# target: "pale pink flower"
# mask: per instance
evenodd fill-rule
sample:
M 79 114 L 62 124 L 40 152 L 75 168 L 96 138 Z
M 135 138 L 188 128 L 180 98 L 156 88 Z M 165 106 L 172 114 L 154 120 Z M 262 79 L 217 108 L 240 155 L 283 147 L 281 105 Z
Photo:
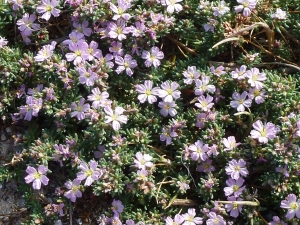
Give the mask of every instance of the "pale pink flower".
M 100 107 L 106 107 L 104 106 L 104 102 L 107 98 L 108 100 L 109 95 L 106 91 L 102 92 L 100 91 L 98 87 L 93 89 L 92 90 L 92 94 L 88 96 L 88 100 L 93 102 L 92 105 L 92 107 L 96 109 Z
M 226 139 L 227 138 L 223 138 L 223 143 L 226 148 L 223 149 L 226 151 L 230 151 L 232 150 L 239 145 L 240 145 L 240 143 L 236 143 L 235 137 L 234 136 L 230 136 Z
M 159 87 L 152 88 L 153 84 L 154 83 L 150 80 L 146 80 L 144 83 L 144 84 L 137 85 L 135 86 L 136 90 L 139 94 L 138 96 L 138 100 L 142 103 L 143 103 L 146 101 L 147 101 L 151 104 L 152 104 L 157 101 L 156 95 L 157 97 L 158 93 Z
M 85 60 L 88 60 L 90 55 L 88 51 L 88 44 L 83 40 L 79 40 L 78 43 L 70 43 L 69 45 L 69 49 L 73 52 L 70 52 L 65 55 L 68 62 L 69 61 L 73 61 L 74 65 L 76 66 L 82 63 L 85 63 Z
M 245 188 L 245 186 L 242 187 L 243 183 L 244 183 L 244 179 L 243 178 L 239 178 L 236 180 L 229 178 L 230 179 L 226 180 L 227 187 L 224 188 L 225 196 L 235 195 L 233 196 L 236 197 L 240 196 Z
M 115 63 L 119 65 L 115 71 L 119 74 L 125 70 L 127 75 L 132 77 L 133 73 L 133 71 L 131 70 L 137 66 L 137 64 L 136 60 L 132 59 L 132 56 L 127 54 L 126 54 L 123 59 L 121 56 L 115 56 Z
M 156 67 L 160 66 L 160 59 L 161 61 L 164 57 L 164 53 L 161 51 L 160 51 L 158 47 L 154 46 L 155 47 L 152 47 L 150 52 L 144 50 L 142 53 L 142 58 L 146 60 L 145 63 L 146 67 L 150 67 L 152 64 L 155 68 Z
M 242 13 L 244 17 L 249 17 L 251 15 L 251 11 L 255 9 L 257 2 L 257 0 L 237 0 L 238 3 L 240 3 L 240 5 L 234 7 L 236 13 L 238 13 L 242 11 L 244 12 Z
M 257 139 L 261 143 L 267 143 L 269 139 L 274 139 L 276 135 L 277 131 L 277 130 L 276 126 L 272 123 L 268 122 L 268 123 L 264 125 L 261 120 L 257 120 L 253 125 L 254 130 L 251 130 L 250 134 L 252 138 Z
M 272 217 L 273 221 L 269 222 L 268 225 L 288 225 L 288 224 L 281 220 L 280 219 L 278 216 L 274 216 Z
M 125 26 L 125 20 L 121 19 L 119 19 L 115 22 L 117 23 L 112 22 L 107 26 L 108 34 L 109 37 L 115 39 L 119 39 L 117 40 L 121 41 L 127 38 L 126 35 L 127 33 L 128 35 L 131 31 L 131 28 Z
M 37 6 L 37 12 L 44 15 L 40 16 L 47 21 L 50 19 L 51 15 L 55 16 L 53 17 L 58 17 L 60 12 L 60 10 L 54 7 L 60 6 L 59 5 L 59 1 L 57 0 L 42 0 L 42 4 Z
M 218 6 L 214 7 L 212 7 L 214 17 L 215 16 L 220 17 L 224 15 L 225 14 L 230 11 L 230 8 L 226 6 L 226 4 L 224 0 L 223 0 L 221 1 L 220 1 Z
M 288 209 L 288 211 L 286 215 L 286 218 L 291 219 L 293 219 L 295 216 L 300 219 L 300 199 L 297 200 L 297 198 L 295 194 L 289 194 L 286 199 L 286 200 L 281 201 L 281 203 L 280 207 L 286 209 Z
M 231 74 L 232 78 L 240 80 L 245 79 L 245 75 L 247 70 L 247 66 L 243 65 L 239 68 L 241 69 L 236 68 L 236 70 L 231 72 Z
M 287 164 L 283 167 L 280 166 L 275 168 L 275 171 L 281 173 L 286 177 L 289 177 L 289 173 L 287 169 Z
M 222 66 L 220 66 L 216 68 L 213 66 L 211 67 L 210 68 L 211 71 L 215 76 L 219 76 L 218 77 L 222 75 L 226 74 L 226 71 L 223 71 L 226 69 Z M 224 2 L 223 0 L 222 2 Z
M 188 208 L 188 212 L 182 215 L 185 220 L 185 222 L 181 225 L 198 225 L 203 223 L 203 219 L 200 217 L 196 217 L 196 212 L 194 208 L 190 208 L 189 210 Z
M 202 95 L 198 98 L 199 103 L 195 103 L 195 107 L 196 106 L 201 109 L 201 110 L 205 112 L 210 111 L 214 104 L 212 101 L 213 101 L 213 97 L 209 95 L 206 96 Z
M 137 171 L 137 176 L 136 180 L 141 181 L 148 181 L 148 176 L 149 174 L 146 170 L 142 169 Z
M 26 170 L 26 172 L 29 174 L 25 177 L 25 181 L 27 184 L 33 182 L 33 189 L 39 190 L 40 188 L 41 190 L 41 184 L 46 185 L 48 184 L 49 180 L 45 175 L 47 173 L 48 169 L 48 168 L 43 165 L 39 165 L 37 171 L 34 167 L 28 166 Z
M 122 115 L 125 110 L 121 107 L 116 107 L 114 111 L 109 107 L 105 107 L 104 110 L 107 115 L 105 117 L 105 123 L 112 123 L 112 128 L 115 130 L 119 130 L 120 128 L 120 123 L 127 123 L 127 116 L 123 115 Z
M 267 78 L 265 73 L 263 72 L 259 72 L 259 69 L 255 68 L 251 68 L 253 69 L 247 71 L 245 75 L 248 79 L 248 83 L 252 86 L 250 87 L 257 87 L 255 88 L 260 89 L 264 86 L 263 85 L 262 81 L 265 81 Z
M 188 149 L 191 151 L 191 159 L 195 161 L 204 161 L 208 159 L 208 157 L 207 153 L 209 149 L 208 144 L 204 144 L 201 140 L 197 140 L 194 144 L 190 145 Z
M 222 216 L 218 215 L 214 212 L 209 212 L 208 217 L 210 218 L 206 221 L 206 225 L 226 225 L 226 222 Z
M 116 214 L 121 214 L 124 210 L 124 206 L 120 200 L 116 200 L 114 199 L 112 203 L 112 208 L 111 206 L 112 211 Z
M 90 69 L 92 68 L 88 68 L 88 70 L 87 71 L 85 67 L 77 67 L 77 70 L 79 74 L 80 75 L 78 79 L 81 84 L 84 84 L 90 87 L 90 86 L 94 86 L 94 82 L 98 79 L 98 75 L 94 72 Z
M 110 8 L 115 14 L 112 19 L 115 20 L 117 20 L 121 18 L 125 20 L 126 21 L 130 19 L 131 18 L 130 14 L 124 12 L 131 7 L 131 5 L 128 1 L 124 0 L 119 0 L 117 1 L 118 5 L 119 6 L 117 6 L 112 3 L 110 3 Z
M 188 69 L 187 70 L 183 72 L 183 76 L 185 77 L 184 82 L 184 83 L 188 84 L 192 84 L 194 82 L 200 77 L 200 73 L 197 70 L 195 66 L 188 66 Z
M 161 84 L 161 89 L 158 90 L 158 94 L 160 98 L 162 98 L 164 102 L 172 102 L 174 98 L 174 100 L 175 100 L 179 98 L 181 93 L 179 90 L 176 90 L 179 88 L 179 84 L 177 82 L 173 82 L 167 81 Z
M 86 179 L 84 186 L 90 186 L 94 181 L 100 179 L 98 178 L 102 175 L 101 173 L 97 167 L 98 166 L 98 162 L 91 160 L 88 165 L 86 162 L 81 162 L 78 168 L 82 171 L 80 172 L 78 172 L 77 175 L 77 180 L 78 178 L 81 182 L 82 181 Z
M 184 0 L 161 0 L 162 5 L 167 6 L 167 12 L 171 14 L 175 11 L 179 12 L 184 8 L 179 4 L 178 3 L 178 2 L 182 2 Z
M 146 167 L 151 168 L 153 167 L 153 163 L 151 161 L 153 157 L 148 154 L 142 154 L 141 152 L 137 152 L 135 156 L 136 156 L 136 159 L 134 160 L 135 166 L 136 167 L 139 169 L 145 170 L 148 168 Z
M 242 205 L 241 205 L 234 203 L 229 203 L 231 204 L 226 204 L 225 207 L 227 212 L 230 212 L 230 216 L 235 217 L 233 218 L 237 218 L 239 214 L 242 210 Z M 241 198 L 237 198 L 233 196 L 229 197 L 228 196 L 228 201 L 239 201 L 243 200 Z
M 64 196 L 69 199 L 73 202 L 76 202 L 76 198 L 81 198 L 82 196 L 82 192 L 80 190 L 80 186 L 81 180 L 77 179 L 76 179 L 71 182 L 72 181 L 68 181 L 65 183 L 65 187 L 69 190 L 64 193 Z
M 209 84 L 210 79 L 211 78 L 207 76 L 203 76 L 200 81 L 200 79 L 198 79 L 195 81 L 196 85 L 195 90 L 195 95 L 202 95 L 206 92 L 213 93 L 216 91 L 216 87 L 213 85 Z
M 176 132 L 169 128 L 167 129 L 168 128 L 163 128 L 162 130 L 162 134 L 160 136 L 160 140 L 162 141 L 166 141 L 166 145 L 170 145 L 172 142 L 172 138 L 174 138 L 178 136 L 178 134 Z
M 31 14 L 25 13 L 22 18 L 23 19 L 19 19 L 16 24 L 19 26 L 18 28 L 21 32 L 22 35 L 24 35 L 24 37 L 30 36 L 32 33 L 32 31 L 36 31 L 40 29 L 40 25 L 34 22 L 37 18 L 37 16 L 33 14 Z
M 170 216 L 169 218 L 169 216 L 165 219 L 166 225 L 181 225 L 184 221 L 184 220 L 183 216 L 182 216 L 178 214 L 176 214 L 173 220 Z
M 163 116 L 167 117 L 165 116 L 171 115 L 169 116 L 174 117 L 177 113 L 176 109 L 174 108 L 177 106 L 175 102 L 174 101 L 170 102 L 168 102 L 160 101 L 158 105 L 161 109 L 160 112 Z
M 246 99 L 248 95 L 249 94 L 245 91 L 240 95 L 239 93 L 235 92 L 234 92 L 232 96 L 233 100 L 233 101 L 230 102 L 230 106 L 233 108 L 236 108 L 238 112 L 242 112 L 245 111 L 245 107 L 249 108 L 250 106 L 251 108 L 252 100 L 250 99 Z
M 37 56 L 34 57 L 36 62 L 41 62 L 50 58 L 53 54 L 54 48 L 55 50 L 56 42 L 54 41 L 52 41 L 51 45 L 47 45 L 43 46 L 41 50 L 38 52 Z
M 73 117 L 77 116 L 78 121 L 79 120 L 81 120 L 85 119 L 85 113 L 87 113 L 90 109 L 90 105 L 88 103 L 84 104 L 85 100 L 84 98 L 81 98 L 79 101 L 78 105 L 74 102 L 71 103 L 71 106 L 70 106 L 73 111 L 72 113 L 71 111 L 71 117 Z
M 268 96 L 269 95 L 265 95 L 265 91 L 261 90 L 263 89 L 258 89 L 255 87 L 256 88 L 252 88 L 249 90 L 248 97 L 256 102 L 256 104 L 262 104 Z
M 75 28 L 77 32 L 84 34 L 86 36 L 90 36 L 92 33 L 92 29 L 88 27 L 89 24 L 87 20 L 85 20 L 81 23 L 77 22 L 79 21 L 74 21 L 73 23 L 73 27 Z
M 230 161 L 228 167 L 225 168 L 226 174 L 231 176 L 231 178 L 236 180 L 240 178 L 240 176 L 246 177 L 249 173 L 246 167 L 246 162 L 242 159 L 240 159 L 237 161 L 234 159 Z
M 286 11 L 281 10 L 283 9 L 277 8 L 275 13 L 271 15 L 272 18 L 280 20 L 285 20 L 286 18 Z

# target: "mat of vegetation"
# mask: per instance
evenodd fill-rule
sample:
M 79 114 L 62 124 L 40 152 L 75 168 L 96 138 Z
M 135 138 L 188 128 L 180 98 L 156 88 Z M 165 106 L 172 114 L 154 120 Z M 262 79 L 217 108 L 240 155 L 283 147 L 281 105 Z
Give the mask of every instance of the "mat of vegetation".
M 84 224 L 141 225 L 164 224 L 169 225 L 282 224 L 300 224 L 300 218 L 300 81 L 300 8 L 298 0 L 230 0 L 224 1 L 170 0 L 7 0 L 0 5 L 0 101 L 1 146 L 7 143 L 10 148 L 1 148 L 0 182 L 3 187 L 14 182 L 18 195 L 22 195 L 24 205 L 14 213 L 22 217 L 21 224 Z M 6 222 L 13 217 L 6 213 Z M 4 136 L 9 132 L 10 138 Z

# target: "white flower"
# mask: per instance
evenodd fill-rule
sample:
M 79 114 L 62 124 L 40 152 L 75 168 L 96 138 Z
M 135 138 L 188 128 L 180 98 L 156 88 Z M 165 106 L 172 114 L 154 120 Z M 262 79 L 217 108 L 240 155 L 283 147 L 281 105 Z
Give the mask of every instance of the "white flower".
M 127 123 L 127 117 L 124 115 L 122 115 L 124 111 L 125 110 L 121 107 L 116 107 L 114 112 L 110 107 L 105 107 L 104 110 L 107 115 L 105 117 L 106 120 L 105 123 L 111 123 L 112 121 L 112 126 L 114 130 L 119 130 L 120 128 L 120 123 Z

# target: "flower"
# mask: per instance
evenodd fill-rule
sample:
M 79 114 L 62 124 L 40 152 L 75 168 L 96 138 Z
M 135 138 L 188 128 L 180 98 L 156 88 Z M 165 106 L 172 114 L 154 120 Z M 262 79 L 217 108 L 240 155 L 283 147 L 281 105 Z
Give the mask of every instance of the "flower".
M 243 11 L 243 16 L 245 17 L 249 17 L 251 13 L 251 11 L 255 9 L 257 2 L 257 0 L 238 0 L 236 1 L 242 5 L 235 6 L 234 8 L 236 13 L 238 13 L 242 11 Z
M 146 170 L 142 169 L 137 171 L 137 176 L 136 180 L 139 181 L 148 181 L 148 176 L 149 174 Z
M 183 72 L 183 76 L 187 79 L 184 79 L 184 83 L 188 84 L 192 84 L 194 82 L 200 77 L 200 73 L 197 70 L 195 66 L 188 66 L 188 69 L 187 70 Z
M 0 49 L 7 45 L 8 41 L 4 38 L 0 36 Z
M 289 173 L 287 169 L 287 165 L 286 165 L 283 167 L 280 166 L 275 168 L 276 172 L 282 173 L 285 177 L 289 177 Z
M 162 134 L 160 136 L 160 140 L 162 141 L 166 141 L 166 145 L 170 145 L 172 141 L 172 138 L 179 136 L 178 135 L 176 132 L 169 128 L 168 129 L 164 128 L 162 130 Z
M 85 119 L 85 113 L 89 111 L 90 109 L 90 105 L 88 103 L 84 104 L 85 100 L 84 98 L 81 98 L 79 101 L 78 105 L 74 102 L 71 103 L 71 106 L 70 106 L 73 111 L 72 113 L 71 111 L 71 117 L 73 117 L 77 116 L 78 121 L 79 120 L 81 120 Z
M 227 73 L 226 72 L 226 71 L 223 70 L 226 69 L 222 66 L 220 66 L 216 68 L 215 69 L 213 65 L 212 67 L 210 67 L 211 72 L 216 76 L 220 77 L 219 76 Z M 223 0 L 222 2 L 224 2 Z
M 123 212 L 124 208 L 124 206 L 120 200 L 116 200 L 114 199 L 112 203 L 112 208 L 111 206 L 112 211 L 116 214 L 119 214 Z
M 275 13 L 271 15 L 272 18 L 280 20 L 285 20 L 286 18 L 286 11 L 281 10 L 283 9 L 277 8 Z
M 196 106 L 201 109 L 201 110 L 205 112 L 210 111 L 211 108 L 213 107 L 214 103 L 212 103 L 213 99 L 213 97 L 209 95 L 206 96 L 202 95 L 198 98 L 199 103 L 195 103 L 195 107 Z
M 108 34 L 109 37 L 115 39 L 117 38 L 120 42 L 121 41 L 125 39 L 126 39 L 126 34 L 129 34 L 131 32 L 131 28 L 129 27 L 125 27 L 125 20 L 119 19 L 115 22 L 117 23 L 112 22 L 107 26 Z
M 240 80 L 245 79 L 245 74 L 247 70 L 247 66 L 243 65 L 239 68 L 241 69 L 236 68 L 236 70 L 231 72 L 231 75 L 233 79 L 237 79 Z
M 73 61 L 73 64 L 76 66 L 81 63 L 84 63 L 86 59 L 87 60 L 88 60 L 90 55 L 88 51 L 88 45 L 84 40 L 80 40 L 76 43 L 70 43 L 69 45 L 69 49 L 73 52 L 70 52 L 65 55 L 68 62 L 69 61 Z
M 136 167 L 139 169 L 146 170 L 147 167 L 151 168 L 153 167 L 153 163 L 151 161 L 153 157 L 148 154 L 142 154 L 141 152 L 137 152 L 135 156 L 136 156 L 136 159 L 134 160 L 135 166 Z
M 250 89 L 248 95 L 249 99 L 253 100 L 254 99 L 256 103 L 256 104 L 260 104 L 264 102 L 266 97 L 267 97 L 269 96 L 265 95 L 265 91 L 261 90 L 263 89 L 259 89 L 255 87 Z
M 212 31 L 210 32 L 214 33 L 214 29 L 217 23 L 217 20 L 210 18 L 208 19 L 208 23 L 203 26 L 203 27 L 205 31 Z
M 76 198 L 81 198 L 82 196 L 82 192 L 80 190 L 80 186 L 81 180 L 77 179 L 75 179 L 71 182 L 72 181 L 68 181 L 64 184 L 67 189 L 70 189 L 64 193 L 64 196 L 69 199 L 73 202 L 77 201 L 76 200 Z
M 90 69 L 92 68 L 88 68 L 88 70 L 87 71 L 85 67 L 77 67 L 77 70 L 80 76 L 79 77 L 79 82 L 82 84 L 84 84 L 90 87 L 90 86 L 94 86 L 94 82 L 98 79 L 98 75 L 94 72 Z
M 147 100 L 150 104 L 152 104 L 157 101 L 157 99 L 155 95 L 158 95 L 158 91 L 159 89 L 158 87 L 152 88 L 153 84 L 153 82 L 149 80 L 146 80 L 144 83 L 144 84 L 137 85 L 135 86 L 136 90 L 140 95 L 138 95 L 138 100 L 142 103 L 143 103 Z
M 26 96 L 26 104 L 28 104 L 24 106 L 20 106 L 20 114 L 25 116 L 24 120 L 30 121 L 32 119 L 32 115 L 33 116 L 37 117 L 38 115 L 39 110 L 42 108 L 43 100 L 41 98 L 37 99 L 31 96 Z
M 202 95 L 206 92 L 213 93 L 216 91 L 216 87 L 213 85 L 209 85 L 210 77 L 206 76 L 203 76 L 201 80 L 197 80 L 195 81 L 196 85 L 195 90 L 195 95 Z
M 169 216 L 165 219 L 166 225 L 179 225 L 183 223 L 184 221 L 184 220 L 183 216 L 182 216 L 178 214 L 176 214 L 173 220 L 170 216 L 169 218 Z
M 248 95 L 249 94 L 245 91 L 240 95 L 239 93 L 235 92 L 234 92 L 232 96 L 233 100 L 233 101 L 230 102 L 230 106 L 233 108 L 236 108 L 238 112 L 242 112 L 245 111 L 245 107 L 250 107 L 252 103 L 252 100 L 250 99 L 246 99 Z
M 154 46 L 155 47 L 152 47 L 150 52 L 144 50 L 142 53 L 142 58 L 146 60 L 145 63 L 146 67 L 150 67 L 152 64 L 155 68 L 156 67 L 160 66 L 160 60 L 164 58 L 164 53 L 161 51 L 160 51 L 158 47 Z
M 178 181 L 176 182 L 179 187 L 180 192 L 182 193 L 186 193 L 186 190 L 190 189 L 190 187 L 187 182 L 188 181 Z
M 125 110 L 121 107 L 116 107 L 114 111 L 109 107 L 105 107 L 104 110 L 107 115 L 105 117 L 106 120 L 105 123 L 111 123 L 112 121 L 112 126 L 114 130 L 119 130 L 120 128 L 120 123 L 127 123 L 127 117 L 124 115 L 122 115 L 124 111 Z
M 225 1 L 223 0 L 221 1 L 220 1 L 218 6 L 216 7 L 212 7 L 214 17 L 215 16 L 220 17 L 224 15 L 225 14 L 230 11 L 230 8 L 225 5 Z
M 105 107 L 104 104 L 105 100 L 107 100 L 109 96 L 109 95 L 106 91 L 102 92 L 101 93 L 98 87 L 93 89 L 92 90 L 92 95 L 91 93 L 88 97 L 88 100 L 93 102 L 92 105 L 92 107 L 96 109 L 100 107 Z
M 205 123 L 207 120 L 207 114 L 205 113 L 201 113 L 199 114 L 198 114 L 196 118 L 196 122 L 195 126 L 199 128 L 203 128 Z
M 136 60 L 133 60 L 131 55 L 126 54 L 124 57 L 124 59 L 120 56 L 115 56 L 115 63 L 119 65 L 117 69 L 115 71 L 119 74 L 125 70 L 127 75 L 130 76 L 132 76 L 133 72 L 132 73 L 132 68 L 134 68 L 138 65 L 137 64 Z
M 239 145 L 240 145 L 240 143 L 236 143 L 235 137 L 233 136 L 228 137 L 227 139 L 225 138 L 223 138 L 223 143 L 226 148 L 223 149 L 226 151 L 230 151 L 232 150 Z
M 245 168 L 246 164 L 246 162 L 242 159 L 236 160 L 234 159 L 229 162 L 229 166 L 225 168 L 226 174 L 231 176 L 231 178 L 237 180 L 242 176 L 246 177 L 249 173 L 247 169 Z
M 88 21 L 86 20 L 82 20 L 84 21 L 80 24 L 78 21 L 74 21 L 73 24 L 73 26 L 79 34 L 80 33 L 81 33 L 85 35 L 86 36 L 90 36 L 92 32 L 92 29 L 90 28 L 88 28 Z
M 278 216 L 273 216 L 272 219 L 274 220 L 268 223 L 270 225 L 286 225 L 288 224 L 281 220 L 280 219 Z
M 203 160 L 199 166 L 197 166 L 197 170 L 198 172 L 202 172 L 209 173 L 215 170 L 215 168 L 212 164 L 212 160 L 210 159 L 206 159 L 204 162 Z
M 257 89 L 261 89 L 263 87 L 263 83 L 260 81 L 263 81 L 267 79 L 266 74 L 262 72 L 261 74 L 259 71 L 260 70 L 256 68 L 252 68 L 252 69 L 247 71 L 245 75 L 248 79 L 248 83 L 252 86 L 250 87 L 256 87 Z
M 89 163 L 89 167 L 88 164 L 85 162 L 81 162 L 79 166 L 79 169 L 82 171 L 77 173 L 77 179 L 81 181 L 86 179 L 84 186 L 90 186 L 94 181 L 100 179 L 98 178 L 102 175 L 101 173 L 97 167 L 98 166 L 98 162 L 91 160 Z
M 171 103 L 175 98 L 175 100 L 179 98 L 181 93 L 178 89 L 179 85 L 177 82 L 173 82 L 167 81 L 161 84 L 161 89 L 158 90 L 158 94 L 161 99 L 162 97 L 164 102 L 168 102 Z
M 36 31 L 40 29 L 40 25 L 34 22 L 37 18 L 38 17 L 34 14 L 31 14 L 25 13 L 22 18 L 23 19 L 19 19 L 16 24 L 20 27 L 17 28 L 22 32 L 20 33 L 26 37 L 31 35 L 32 33 L 32 31 Z
M 39 165 L 37 171 L 34 167 L 28 166 L 26 170 L 26 172 L 29 174 L 25 177 L 25 181 L 27 184 L 33 182 L 33 189 L 39 190 L 40 188 L 41 190 L 41 184 L 46 185 L 48 184 L 49 180 L 44 174 L 46 174 L 48 170 L 48 168 L 43 165 Z
M 175 9 L 178 13 L 179 12 L 184 8 L 179 4 L 176 3 L 184 1 L 182 0 L 163 0 L 161 1 L 162 5 L 167 6 L 167 12 L 171 14 L 174 12 Z
M 251 130 L 250 134 L 253 139 L 258 139 L 259 142 L 264 144 L 268 142 L 269 139 L 271 139 L 275 138 L 277 131 L 277 130 L 276 126 L 272 123 L 269 122 L 266 124 L 264 126 L 261 120 L 257 120 L 253 125 L 254 130 Z
M 226 204 L 225 205 L 226 211 L 229 212 L 230 212 L 230 216 L 235 217 L 233 218 L 237 218 L 239 214 L 242 210 L 242 205 L 239 205 L 233 202 L 234 203 Z M 230 197 L 228 197 L 228 201 L 241 201 L 242 199 L 240 198 L 236 199 L 236 197 L 232 196 Z
M 50 19 L 51 15 L 55 16 L 53 17 L 58 17 L 60 12 L 60 10 L 56 8 L 59 4 L 59 1 L 57 0 L 42 0 L 42 4 L 37 6 L 37 12 L 44 15 L 40 16 L 47 21 Z
M 195 225 L 202 224 L 203 222 L 201 217 L 195 217 L 196 215 L 195 209 L 194 208 L 190 208 L 189 210 L 188 208 L 188 212 L 182 215 L 185 221 L 182 225 Z
M 235 195 L 233 196 L 236 197 L 237 197 L 242 194 L 242 193 L 245 188 L 246 187 L 240 187 L 243 185 L 244 181 L 244 179 L 243 178 L 239 178 L 236 180 L 229 178 L 230 179 L 226 180 L 227 187 L 224 188 L 225 196 Z
M 197 140 L 195 143 L 189 146 L 189 150 L 191 151 L 191 159 L 195 161 L 201 160 L 203 161 L 207 160 L 208 156 L 206 152 L 209 150 L 208 144 L 203 145 L 205 144 L 200 140 Z
M 131 7 L 131 5 L 129 1 L 119 0 L 116 2 L 118 3 L 118 7 L 115 5 L 111 3 L 110 4 L 110 8 L 115 14 L 112 19 L 114 20 L 118 20 L 120 18 L 124 19 L 126 21 L 130 19 L 131 18 L 130 14 L 124 12 Z
M 295 194 L 289 194 L 286 199 L 286 200 L 281 201 L 281 203 L 280 207 L 286 209 L 288 209 L 288 211 L 286 215 L 286 218 L 291 219 L 293 219 L 295 216 L 300 219 L 300 199 L 297 200 L 297 198 Z
M 226 223 L 223 217 L 219 215 L 218 215 L 214 212 L 210 212 L 208 215 L 209 219 L 206 221 L 206 225 L 226 225 Z
M 161 101 L 161 103 L 160 101 L 158 105 L 161 109 L 160 112 L 163 116 L 167 117 L 165 116 L 171 115 L 169 116 L 174 117 L 177 113 L 176 109 L 174 108 L 177 106 L 175 102 L 174 101 L 170 102 L 165 102 Z

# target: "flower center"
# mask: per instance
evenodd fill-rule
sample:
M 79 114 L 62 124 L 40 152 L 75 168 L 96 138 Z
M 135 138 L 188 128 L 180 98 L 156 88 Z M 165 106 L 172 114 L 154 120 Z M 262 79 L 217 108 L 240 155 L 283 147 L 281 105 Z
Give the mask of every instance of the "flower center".
M 89 169 L 90 170 L 88 170 L 84 173 L 86 177 L 93 175 L 93 171 Z
M 240 167 L 238 166 L 234 166 L 234 170 L 238 172 L 240 169 Z
M 82 52 L 81 54 L 81 51 L 77 50 L 74 52 L 77 56 L 81 56 Z
M 290 208 L 293 210 L 299 209 L 297 208 L 299 207 L 298 204 L 296 202 L 294 202 L 290 204 Z
M 43 175 L 38 172 L 37 171 L 34 175 L 35 180 L 36 179 L 40 179 L 41 177 Z
M 51 12 L 52 11 L 52 7 L 48 5 L 45 7 L 45 9 L 47 12 Z
M 235 185 L 233 187 L 234 192 L 238 191 L 239 190 L 239 186 Z

